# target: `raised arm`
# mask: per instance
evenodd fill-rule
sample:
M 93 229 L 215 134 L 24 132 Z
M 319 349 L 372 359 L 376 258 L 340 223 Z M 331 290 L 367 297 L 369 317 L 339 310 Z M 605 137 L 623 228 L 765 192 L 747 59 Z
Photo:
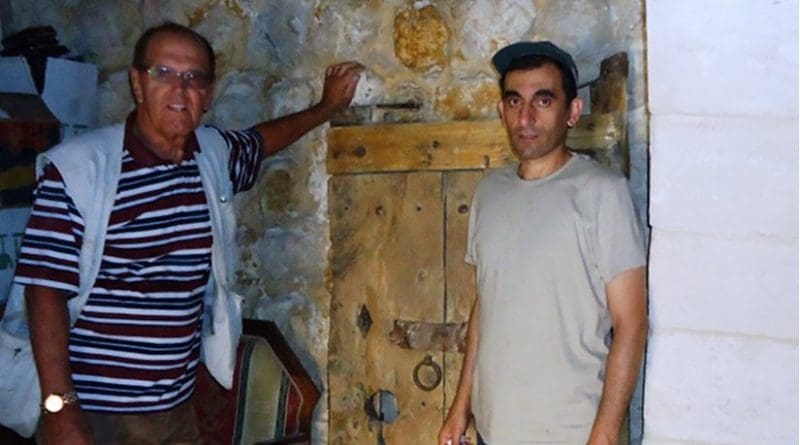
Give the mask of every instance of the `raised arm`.
M 648 327 L 646 306 L 645 273 L 644 267 L 638 267 L 621 273 L 605 285 L 614 332 L 608 358 L 601 401 L 588 442 L 589 445 L 616 445 L 623 420 L 636 384 L 638 372 L 644 353 Z
M 473 377 L 473 370 L 477 351 L 479 306 L 477 297 L 472 308 L 467 330 L 466 349 L 456 394 L 447 417 L 438 435 L 438 445 L 458 445 L 460 437 L 466 431 L 471 415 L 471 393 Z
M 255 127 L 262 136 L 264 143 L 264 157 L 269 156 L 285 148 L 319 125 L 329 120 L 336 111 L 342 108 L 347 107 L 352 99 L 362 71 L 364 67 L 356 62 L 346 62 L 327 67 L 323 88 L 322 99 L 315 105 L 305 110 L 272 120 L 260 123 Z

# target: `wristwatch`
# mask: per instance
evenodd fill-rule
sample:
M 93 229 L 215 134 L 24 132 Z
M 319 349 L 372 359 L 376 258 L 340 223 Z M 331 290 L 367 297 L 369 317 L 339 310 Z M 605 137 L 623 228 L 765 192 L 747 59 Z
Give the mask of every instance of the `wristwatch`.
M 71 404 L 78 402 L 78 395 L 76 391 L 70 391 L 65 393 L 52 393 L 47 396 L 42 403 L 42 412 L 48 414 L 54 414 L 62 411 L 65 406 Z

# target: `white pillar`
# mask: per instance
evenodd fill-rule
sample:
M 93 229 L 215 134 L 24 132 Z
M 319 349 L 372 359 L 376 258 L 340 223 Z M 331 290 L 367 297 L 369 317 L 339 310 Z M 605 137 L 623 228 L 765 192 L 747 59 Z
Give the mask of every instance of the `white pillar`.
M 646 0 L 646 14 L 651 147 L 650 221 L 652 228 L 650 271 L 650 310 L 652 326 L 646 367 L 644 445 L 680 444 L 798 444 L 798 108 L 797 0 Z

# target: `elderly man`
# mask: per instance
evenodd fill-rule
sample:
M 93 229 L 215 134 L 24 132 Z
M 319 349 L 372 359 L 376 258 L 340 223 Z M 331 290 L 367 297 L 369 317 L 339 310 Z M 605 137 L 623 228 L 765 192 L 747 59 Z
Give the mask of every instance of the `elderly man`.
M 9 308 L 1 330 L 3 338 L 26 338 L 22 294 L 25 302 L 38 384 L 27 393 L 36 397 L 36 413 L 23 413 L 31 401 L 5 396 L 18 388 L 0 388 L 3 405 L 21 407 L 23 420 L 9 410 L 3 413 L 6 423 L 13 417 L 16 430 L 30 434 L 42 404 L 36 439 L 45 444 L 202 444 L 190 399 L 201 359 L 221 385 L 231 387 L 235 352 L 241 330 L 241 298 L 232 292 L 235 261 L 235 224 L 231 195 L 252 188 L 262 159 L 281 150 L 349 104 L 363 67 L 353 61 L 327 68 L 321 101 L 311 108 L 243 131 L 225 131 L 199 125 L 213 98 L 215 55 L 207 40 L 187 27 L 169 23 L 147 30 L 136 43 L 130 81 L 136 108 L 124 123 L 82 135 L 48 151 L 39 159 L 40 176 L 30 220 L 25 233 Z M 11 351 L 5 346 L 1 360 L 18 364 L 32 356 L 23 342 Z M 11 372 L 19 385 L 37 381 L 15 367 Z
M 579 119 L 583 104 L 576 95 L 577 69 L 570 55 L 549 42 L 520 42 L 501 49 L 492 59 L 499 74 L 502 97 L 498 107 L 519 164 L 487 173 L 475 190 L 469 224 L 466 261 L 476 266 L 477 295 L 468 326 L 467 349 L 457 392 L 438 439 L 440 445 L 458 444 L 473 414 L 481 444 L 529 444 L 616 445 L 644 351 L 647 328 L 643 242 L 624 177 L 565 147 L 567 132 Z

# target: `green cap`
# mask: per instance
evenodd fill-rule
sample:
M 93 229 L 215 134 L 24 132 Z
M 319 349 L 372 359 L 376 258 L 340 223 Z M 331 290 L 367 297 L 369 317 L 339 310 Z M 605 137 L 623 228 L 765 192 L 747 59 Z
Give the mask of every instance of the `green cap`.
M 525 56 L 542 56 L 553 60 L 569 70 L 573 77 L 574 82 L 577 86 L 579 75 L 577 67 L 571 55 L 565 51 L 548 41 L 542 41 L 536 42 L 524 41 L 511 44 L 497 51 L 492 58 L 492 62 L 496 69 L 501 75 L 505 74 L 509 66 L 514 59 Z

